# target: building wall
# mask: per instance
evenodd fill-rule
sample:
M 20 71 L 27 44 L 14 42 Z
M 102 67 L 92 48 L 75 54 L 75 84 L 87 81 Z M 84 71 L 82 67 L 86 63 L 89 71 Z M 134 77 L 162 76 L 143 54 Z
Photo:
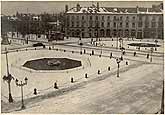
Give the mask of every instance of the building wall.
M 74 37 L 100 37 L 127 37 L 146 38 L 163 38 L 163 14 L 138 14 L 136 13 L 132 14 L 128 13 L 104 14 L 98 14 L 72 13 L 66 13 L 65 16 L 66 19 L 65 24 L 65 31 L 66 35 Z M 95 18 L 98 17 L 98 20 Z M 154 16 L 154 20 L 153 18 Z M 98 22 L 98 26 L 97 24 Z M 152 24 L 153 22 L 153 26 Z

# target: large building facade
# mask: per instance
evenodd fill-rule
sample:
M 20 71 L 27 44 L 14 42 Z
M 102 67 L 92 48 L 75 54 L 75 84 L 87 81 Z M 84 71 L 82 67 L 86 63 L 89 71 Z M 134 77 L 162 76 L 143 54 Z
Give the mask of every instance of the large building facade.
M 93 5 L 90 7 L 81 7 L 78 3 L 77 6 L 70 9 L 69 10 L 67 4 L 65 7 L 65 33 L 67 36 L 78 37 L 124 37 L 129 38 L 127 37 L 134 38 L 139 38 L 141 39 L 146 38 L 163 39 L 163 16 L 162 5 L 163 4 L 155 6 L 154 4 L 151 8 L 143 8 L 136 6 L 138 7 L 132 8 L 121 8 L 103 7 L 99 7 L 99 3 L 96 4 L 98 5 Z

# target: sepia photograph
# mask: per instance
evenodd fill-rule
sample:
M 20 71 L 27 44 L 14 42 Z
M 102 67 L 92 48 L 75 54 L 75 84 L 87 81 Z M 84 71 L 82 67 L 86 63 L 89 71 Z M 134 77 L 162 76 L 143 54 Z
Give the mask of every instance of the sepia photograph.
M 164 114 L 164 15 L 163 0 L 161 1 L 112 1 L 80 1 L 1 1 L 1 90 L 1 113 L 4 114 Z

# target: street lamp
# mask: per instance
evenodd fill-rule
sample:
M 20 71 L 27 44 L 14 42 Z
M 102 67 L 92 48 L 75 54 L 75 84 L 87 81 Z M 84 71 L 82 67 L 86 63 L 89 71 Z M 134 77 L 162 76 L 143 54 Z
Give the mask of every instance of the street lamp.
M 116 49 L 118 49 L 118 35 L 119 37 L 118 33 L 119 35 L 118 28 L 119 19 L 118 17 L 116 21 L 117 23 L 117 29 L 115 30 L 117 30 L 116 34 L 117 32 L 117 36 L 116 45 Z
M 152 46 L 151 51 L 150 62 L 152 62 L 152 54 L 154 50 Z
M 82 54 L 82 46 L 83 44 L 80 36 L 79 40 L 80 50 L 80 54 Z
M 27 80 L 28 80 L 26 76 L 24 80 L 25 80 L 24 84 L 22 81 L 19 83 L 17 82 L 19 82 L 17 78 L 15 82 L 16 84 L 16 85 L 21 87 L 21 92 L 22 100 L 22 104 L 21 109 L 25 109 L 23 97 L 23 86 L 27 85 Z
M 163 86 L 162 93 L 161 106 L 161 114 L 164 114 L 164 78 L 163 81 Z
M 100 55 L 102 55 L 102 48 L 104 45 L 101 39 L 100 40 L 101 51 Z
M 119 38 L 120 46 L 118 47 L 122 48 L 123 46 L 122 41 L 123 43 L 123 39 L 121 38 Z
M 158 40 L 153 41 L 155 42 L 155 52 L 157 50 L 156 46 L 157 47 Z
M 12 79 L 14 80 L 14 78 L 9 72 L 8 59 L 8 57 L 7 52 L 8 54 L 7 48 L 5 48 L 6 52 L 6 61 L 7 73 L 7 77 L 6 74 L 3 78 L 3 80 L 7 82 L 8 83 L 9 93 L 9 103 L 12 103 L 13 101 L 13 99 L 11 93 L 11 88 L 10 84 Z
M 116 60 L 118 67 L 117 73 L 117 77 L 119 77 L 119 69 L 120 65 L 119 65 L 121 61 L 120 58 L 116 58 Z

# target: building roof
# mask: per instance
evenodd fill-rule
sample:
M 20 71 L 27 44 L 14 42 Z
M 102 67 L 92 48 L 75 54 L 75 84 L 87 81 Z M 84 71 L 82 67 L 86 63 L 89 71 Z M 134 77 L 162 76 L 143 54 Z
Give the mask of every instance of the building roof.
M 76 7 L 74 7 L 70 9 L 67 13 L 107 13 L 108 12 L 106 8 L 100 7 L 97 11 L 97 7 L 80 7 L 80 8 L 78 11 Z
M 120 8 L 110 7 L 106 7 L 106 8 L 109 12 L 118 13 L 137 13 L 137 9 L 135 8 Z
M 141 7 L 131 8 L 127 8 L 111 7 L 99 7 L 97 10 L 97 7 L 93 5 L 90 7 L 78 7 L 80 8 L 74 7 L 72 8 L 65 13 L 72 13 L 77 14 L 84 13 L 88 13 L 95 14 L 93 13 L 102 14 L 117 14 L 121 13 L 126 14 L 138 14 L 136 13 L 141 14 L 161 14 L 163 13 L 161 9 L 157 8 L 145 8 Z

